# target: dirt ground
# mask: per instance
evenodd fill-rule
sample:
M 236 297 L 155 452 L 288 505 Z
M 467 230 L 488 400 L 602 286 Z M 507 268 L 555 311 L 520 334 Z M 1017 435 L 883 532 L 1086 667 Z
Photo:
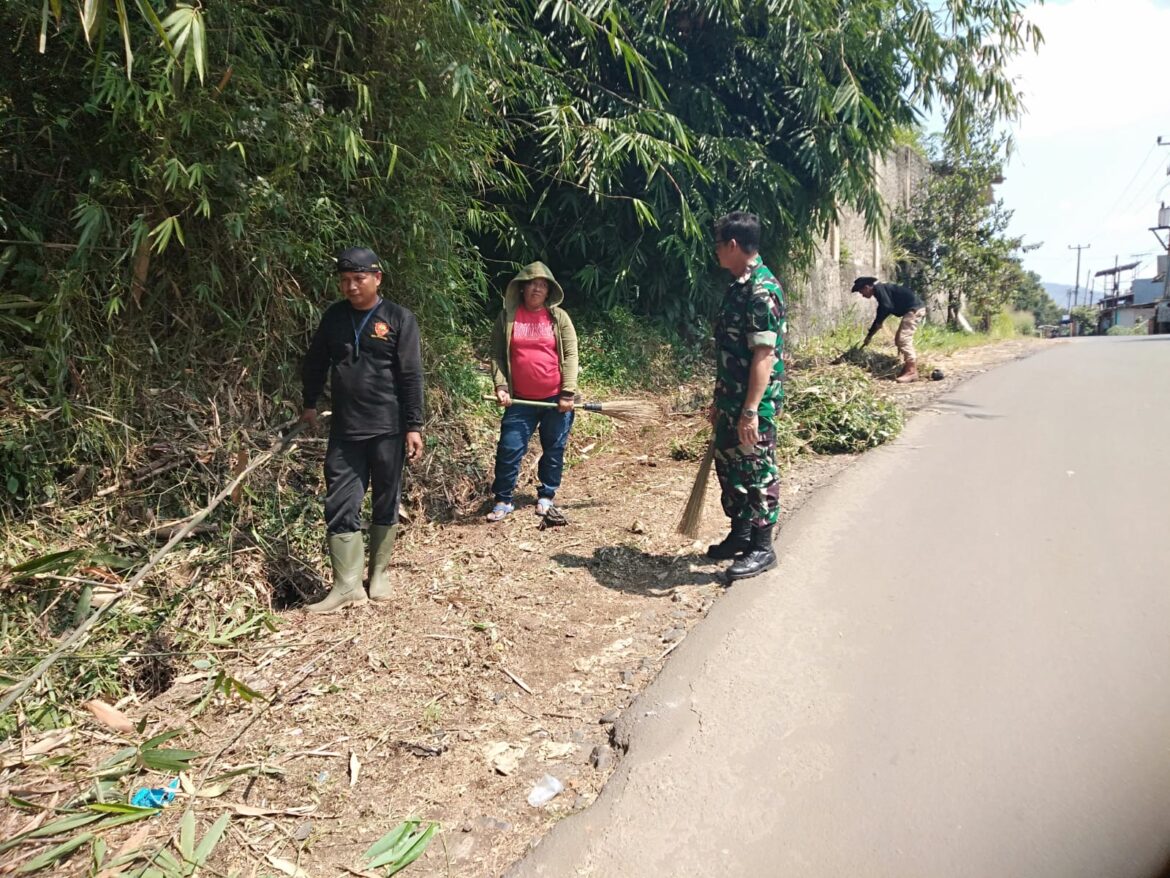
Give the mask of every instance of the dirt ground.
M 714 484 L 709 487 L 701 539 L 692 541 L 674 533 L 698 463 L 671 459 L 672 442 L 690 439 L 702 426 L 699 416 L 671 416 L 667 429 L 624 431 L 578 446 L 557 503 L 569 517 L 569 526 L 539 530 L 532 489 L 522 487 L 517 511 L 503 523 L 489 524 L 478 514 L 447 524 L 410 526 L 393 566 L 399 597 L 388 605 L 369 604 L 326 618 L 285 611 L 278 629 L 257 640 L 247 656 L 224 662 L 230 673 L 267 699 L 217 698 L 194 720 L 191 705 L 207 690 L 209 671 L 190 673 L 150 704 L 122 706 L 129 715 L 148 719 L 147 731 L 186 727 L 181 746 L 216 755 L 204 778 L 252 765 L 195 801 L 198 823 L 205 828 L 226 809 L 236 813 L 210 864 L 216 873 L 334 875 L 362 871 L 361 852 L 406 817 L 436 820 L 442 827 L 409 875 L 498 876 L 557 820 L 592 803 L 620 757 L 609 741 L 613 721 L 659 672 L 669 655 L 724 591 L 720 565 L 706 561 L 701 552 L 725 527 Z M 1045 342 L 1017 340 L 930 358 L 948 374 L 944 380 L 904 386 L 882 381 L 882 388 L 910 411 L 921 409 L 971 375 L 1042 348 Z M 785 518 L 855 458 L 805 456 L 784 471 L 780 541 Z M 541 808 L 526 803 L 530 790 L 547 773 L 562 782 L 565 790 Z M 181 806 L 151 820 L 152 839 L 175 833 Z

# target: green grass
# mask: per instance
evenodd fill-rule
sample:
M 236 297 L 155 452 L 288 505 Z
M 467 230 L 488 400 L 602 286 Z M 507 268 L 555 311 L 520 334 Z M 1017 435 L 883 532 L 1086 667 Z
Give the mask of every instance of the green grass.
M 1106 335 L 1111 336 L 1123 336 L 1148 335 L 1148 327 L 1144 322 L 1131 327 L 1112 326 L 1107 330 Z
M 922 324 L 915 335 L 915 346 L 918 350 L 946 355 L 961 350 L 987 344 L 994 339 L 983 333 L 968 333 L 936 324 Z
M 649 319 L 636 317 L 624 309 L 618 308 L 606 313 L 575 316 L 581 368 L 579 382 L 583 394 L 587 399 L 635 391 L 660 393 L 665 388 L 685 382 L 706 372 L 702 343 L 688 340 Z
M 897 369 L 899 363 L 893 343 L 897 322 L 892 317 L 873 339 L 868 348 L 857 352 L 853 349 L 864 339 L 866 327 L 859 324 L 843 324 L 828 332 L 794 342 L 789 352 L 791 369 L 795 372 L 827 365 L 844 354 L 848 362 L 866 369 L 876 376 L 882 376 Z M 1001 334 L 967 333 L 938 324 L 922 323 L 915 334 L 915 346 L 920 354 L 948 355 L 960 350 L 987 344 L 1015 334 L 1010 328 L 1006 331 L 1000 326 Z
M 1011 334 L 1005 337 L 1036 336 L 1036 319 L 1034 314 L 1028 311 L 1016 310 L 1006 312 L 1010 320 L 1010 326 Z M 993 325 L 993 335 L 995 328 Z

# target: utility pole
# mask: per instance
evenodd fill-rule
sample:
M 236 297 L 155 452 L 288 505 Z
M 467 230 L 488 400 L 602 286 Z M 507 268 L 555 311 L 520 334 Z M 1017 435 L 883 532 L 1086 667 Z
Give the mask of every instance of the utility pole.
M 1164 281 L 1163 298 L 1170 299 L 1170 234 L 1165 245 L 1167 263 Z M 1170 218 L 1167 214 L 1166 205 L 1162 203 L 1159 210 L 1158 221 L 1158 229 L 1170 231 Z M 1170 140 L 1160 135 L 1157 139 L 1157 146 L 1170 146 Z M 1156 236 L 1161 244 L 1161 237 L 1155 232 Z M 1170 166 L 1166 173 L 1170 177 Z
M 1092 246 L 1089 244 L 1079 245 L 1069 245 L 1068 249 L 1077 251 L 1076 284 L 1073 293 L 1073 305 L 1076 306 L 1079 295 L 1080 267 L 1081 259 L 1081 250 L 1088 249 Z
M 1091 307 L 1093 303 L 1093 287 L 1091 275 L 1093 270 L 1087 268 L 1086 273 L 1087 305 Z

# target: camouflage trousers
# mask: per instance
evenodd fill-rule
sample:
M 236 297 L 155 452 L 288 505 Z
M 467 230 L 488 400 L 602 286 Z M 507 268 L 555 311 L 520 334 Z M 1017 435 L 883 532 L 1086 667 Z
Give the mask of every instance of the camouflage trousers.
M 753 526 L 762 527 L 775 524 L 778 517 L 780 488 L 778 468 L 775 461 L 776 441 L 775 423 L 772 419 L 761 416 L 759 420 L 760 441 L 754 446 L 741 446 L 738 439 L 737 426 L 738 417 L 719 410 L 716 415 L 714 461 L 721 488 L 721 501 L 724 512 L 732 520 L 749 519 Z

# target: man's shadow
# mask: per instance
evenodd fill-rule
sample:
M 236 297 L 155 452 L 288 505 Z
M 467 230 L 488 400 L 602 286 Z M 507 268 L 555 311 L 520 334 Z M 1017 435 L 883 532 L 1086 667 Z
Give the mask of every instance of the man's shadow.
M 867 348 L 851 348 L 839 357 L 833 364 L 845 363 L 861 368 L 876 378 L 893 378 L 901 368 L 902 362 L 899 357 Z
M 647 597 L 666 597 L 676 586 L 697 586 L 724 583 L 718 572 L 692 571 L 689 566 L 693 563 L 705 563 L 706 559 L 700 554 L 679 556 L 671 555 L 655 555 L 630 546 L 620 545 L 598 547 L 590 557 L 565 553 L 553 555 L 551 559 L 563 567 L 588 570 L 599 584 L 610 589 Z
M 294 554 L 286 542 L 275 551 L 265 551 L 263 563 L 263 575 L 270 588 L 272 610 L 279 611 L 297 609 L 322 598 L 329 592 L 329 584 L 321 577 L 310 563 Z

